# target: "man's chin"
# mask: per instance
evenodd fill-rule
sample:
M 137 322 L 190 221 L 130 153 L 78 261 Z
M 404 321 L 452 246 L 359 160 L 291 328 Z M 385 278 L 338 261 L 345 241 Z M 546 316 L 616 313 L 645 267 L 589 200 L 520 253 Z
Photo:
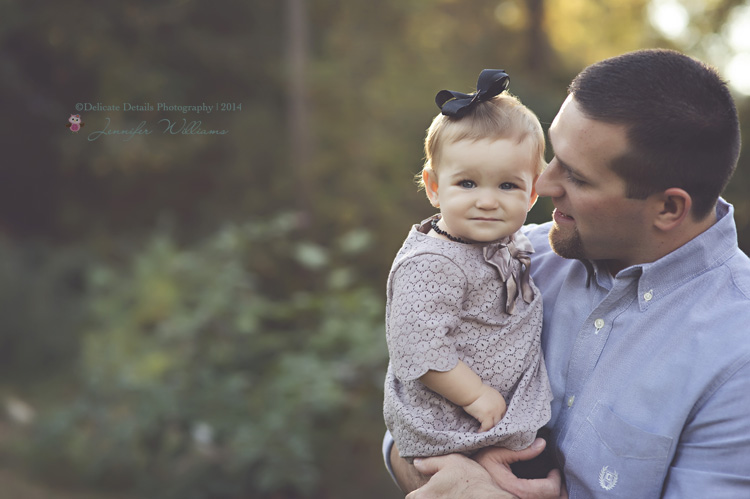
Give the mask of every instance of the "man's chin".
M 549 240 L 551 247 L 555 253 L 564 258 L 569 259 L 582 259 L 586 258 L 581 239 L 579 234 L 576 229 L 572 234 L 564 234 L 558 225 L 554 224 L 548 235 Z

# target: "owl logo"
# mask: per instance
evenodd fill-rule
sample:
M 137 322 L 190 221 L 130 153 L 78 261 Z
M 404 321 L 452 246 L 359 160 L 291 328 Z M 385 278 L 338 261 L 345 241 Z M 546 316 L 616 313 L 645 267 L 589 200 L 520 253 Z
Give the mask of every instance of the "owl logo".
M 69 122 L 65 127 L 69 127 L 72 132 L 76 133 L 86 124 L 81 121 L 80 115 L 70 115 Z

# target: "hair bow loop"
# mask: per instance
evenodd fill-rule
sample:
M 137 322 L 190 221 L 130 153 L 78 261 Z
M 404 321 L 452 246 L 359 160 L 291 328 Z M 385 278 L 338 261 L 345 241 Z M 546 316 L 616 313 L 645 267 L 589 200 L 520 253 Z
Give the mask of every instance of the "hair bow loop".
M 435 100 L 443 115 L 454 117 L 461 117 L 478 102 L 487 101 L 498 95 L 508 88 L 509 82 L 509 77 L 504 70 L 486 69 L 481 72 L 477 82 L 477 91 L 471 94 L 467 94 L 449 90 L 442 90 L 436 95 Z

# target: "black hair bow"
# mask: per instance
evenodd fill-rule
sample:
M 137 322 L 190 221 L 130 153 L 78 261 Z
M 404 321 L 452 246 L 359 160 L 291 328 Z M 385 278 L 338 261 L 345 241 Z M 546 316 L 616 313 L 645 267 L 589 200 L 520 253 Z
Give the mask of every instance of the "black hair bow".
M 508 88 L 509 82 L 509 76 L 502 70 L 486 69 L 481 72 L 477 82 L 477 92 L 469 94 L 447 90 L 442 90 L 436 95 L 435 100 L 443 115 L 454 117 L 461 117 L 478 102 L 487 101 L 498 95 Z

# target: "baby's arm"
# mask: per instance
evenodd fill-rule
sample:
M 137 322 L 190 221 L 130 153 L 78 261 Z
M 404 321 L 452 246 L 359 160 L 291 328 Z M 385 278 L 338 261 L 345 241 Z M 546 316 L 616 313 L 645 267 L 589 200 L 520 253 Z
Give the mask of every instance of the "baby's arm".
M 431 370 L 420 377 L 420 381 L 432 390 L 454 403 L 462 407 L 466 412 L 479 421 L 481 425 L 479 432 L 484 432 L 492 428 L 505 414 L 507 406 L 503 396 L 496 390 L 490 386 L 483 383 L 480 377 L 467 365 L 460 360 L 456 367 L 449 371 L 443 372 Z

